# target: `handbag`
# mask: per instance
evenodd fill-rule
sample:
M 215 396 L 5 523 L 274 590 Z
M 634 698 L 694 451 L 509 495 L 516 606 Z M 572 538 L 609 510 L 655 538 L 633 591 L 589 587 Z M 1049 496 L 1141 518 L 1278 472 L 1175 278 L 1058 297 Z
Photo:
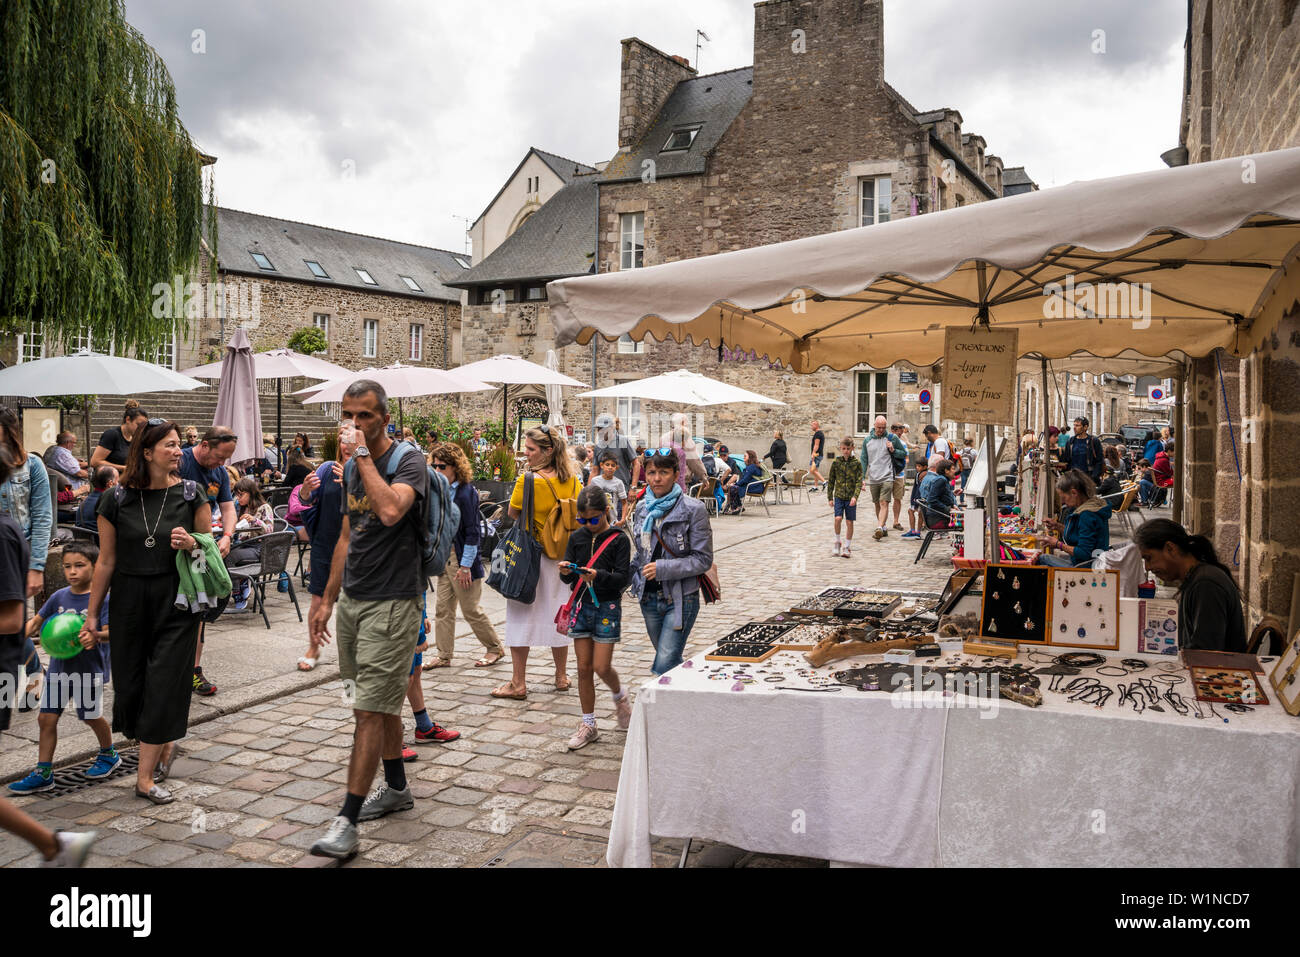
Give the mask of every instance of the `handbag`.
M 540 571 L 541 546 L 531 532 L 531 518 L 533 510 L 533 499 L 531 473 L 525 473 L 521 521 L 517 521 L 501 538 L 493 550 L 490 571 L 485 581 L 487 585 L 507 599 L 530 605 L 534 600 Z
M 560 608 L 555 617 L 556 631 L 562 635 L 568 635 L 580 601 L 580 595 L 587 584 L 580 578 L 575 584 L 569 600 Z M 609 544 L 621 533 L 615 532 L 607 537 L 590 559 L 588 567 L 594 567 L 594 563 Z
M 711 604 L 721 600 L 720 582 L 715 561 L 706 572 L 697 576 L 697 583 L 706 604 Z M 676 558 L 681 556 L 672 550 L 662 538 L 656 528 L 655 535 L 664 551 L 671 557 Z

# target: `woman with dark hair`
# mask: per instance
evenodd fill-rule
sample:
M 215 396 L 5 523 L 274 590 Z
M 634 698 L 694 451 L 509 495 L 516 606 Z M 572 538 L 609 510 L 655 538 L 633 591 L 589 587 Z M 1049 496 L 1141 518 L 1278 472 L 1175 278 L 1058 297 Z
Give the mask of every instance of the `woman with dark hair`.
M 1045 552 L 1036 559 L 1037 564 L 1059 567 L 1072 567 L 1090 565 L 1095 551 L 1109 549 L 1109 519 L 1113 508 L 1096 495 L 1096 486 L 1088 475 L 1077 469 L 1072 469 L 1059 476 L 1056 486 L 1062 506 L 1062 521 L 1046 520 L 1045 525 L 1051 530 L 1060 530 L 1060 537 L 1044 536 L 1038 540 L 1047 547 L 1065 550 L 1066 555 L 1052 555 Z
M 300 447 L 296 446 L 288 451 L 286 460 L 287 466 L 284 484 L 291 489 L 300 485 L 313 470 L 313 466 L 309 461 L 306 453 Z
M 293 448 L 300 450 L 305 458 L 309 459 L 313 457 L 313 450 L 308 435 L 303 432 L 297 432 L 294 437 Z M 292 459 L 290 459 L 288 464 L 292 465 Z
M 201 617 L 175 605 L 180 582 L 175 552 L 195 549 L 194 532 L 212 533 L 211 511 L 207 498 L 193 481 L 180 479 L 178 472 L 182 451 L 178 428 L 171 422 L 152 418 L 135 430 L 121 485 L 103 494 L 98 507 L 100 558 L 95 570 L 82 636 L 98 641 L 98 615 L 111 586 L 113 598 L 109 611 L 109 625 L 113 640 L 113 730 L 140 742 L 136 795 L 157 804 L 171 803 L 173 796 L 161 783 L 169 773 L 176 741 L 185 736 L 193 687 L 193 667 Z
M 636 551 L 630 593 L 639 599 L 646 628 L 656 652 L 652 672 L 660 676 L 681 663 L 682 654 L 700 607 L 698 578 L 709 571 L 713 563 L 712 530 L 702 501 L 683 494 L 677 482 L 679 467 L 677 454 L 648 450 L 643 458 L 647 487 L 635 510 L 631 527 Z
M 1146 522 L 1135 531 L 1134 540 L 1149 571 L 1165 582 L 1179 582 L 1178 642 L 1180 649 L 1201 649 L 1243 653 L 1246 649 L 1246 634 L 1239 589 L 1229 570 L 1218 558 L 1212 543 L 1204 536 L 1188 535 L 1184 527 L 1168 519 L 1154 519 Z
M 750 490 L 757 491 L 762 488 L 762 483 L 754 481 L 762 472 L 762 467 L 755 451 L 747 450 L 744 454 L 744 469 L 737 475 L 733 476 L 726 486 L 728 498 L 728 508 L 722 514 L 740 514 L 743 510 L 743 498 Z
M 92 454 L 89 465 L 92 469 L 104 465 L 111 465 L 122 474 L 126 469 L 128 453 L 135 434 L 148 418 L 147 414 L 139 405 L 137 400 L 132 399 L 127 401 L 122 421 L 119 426 L 109 428 L 102 433 L 97 445 Z

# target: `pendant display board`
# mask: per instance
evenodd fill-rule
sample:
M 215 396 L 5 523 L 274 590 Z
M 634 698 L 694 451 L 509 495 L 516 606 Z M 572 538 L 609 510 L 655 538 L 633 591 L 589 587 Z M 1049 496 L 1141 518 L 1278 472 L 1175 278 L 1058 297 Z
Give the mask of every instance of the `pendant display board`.
M 1138 621 L 1138 650 L 1144 653 L 1173 655 L 1177 653 L 1178 611 L 1177 601 L 1164 599 L 1141 599 Z
M 1270 679 L 1276 695 L 1286 711 L 1292 715 L 1300 714 L 1300 631 L 1295 636 L 1285 650 L 1271 672 Z
M 1052 644 L 1102 649 L 1117 650 L 1119 643 L 1119 570 L 1096 571 L 1085 568 L 1052 568 L 1051 573 L 1051 616 L 1049 640 Z
M 983 637 L 1002 639 L 1024 643 L 1045 644 L 1049 638 L 1047 628 L 1050 585 L 1048 566 L 1002 565 L 989 564 L 985 570 L 979 634 Z
M 1253 671 L 1249 669 L 1190 667 L 1189 672 L 1196 700 L 1214 703 L 1242 704 L 1251 706 L 1270 704 L 1262 688 L 1262 679 Z
M 813 596 L 809 596 L 797 602 L 790 610 L 793 614 L 826 615 L 832 615 L 837 607 L 845 602 L 853 599 L 858 593 L 856 589 L 837 587 L 830 587 Z

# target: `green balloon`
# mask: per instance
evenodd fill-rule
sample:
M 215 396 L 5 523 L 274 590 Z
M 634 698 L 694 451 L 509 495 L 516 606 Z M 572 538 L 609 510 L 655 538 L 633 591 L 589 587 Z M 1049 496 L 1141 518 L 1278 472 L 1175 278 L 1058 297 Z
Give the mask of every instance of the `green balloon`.
M 71 658 L 85 650 L 80 642 L 80 632 L 85 622 L 84 616 L 75 612 L 64 612 L 52 617 L 44 623 L 41 632 L 41 645 L 52 658 L 61 659 Z

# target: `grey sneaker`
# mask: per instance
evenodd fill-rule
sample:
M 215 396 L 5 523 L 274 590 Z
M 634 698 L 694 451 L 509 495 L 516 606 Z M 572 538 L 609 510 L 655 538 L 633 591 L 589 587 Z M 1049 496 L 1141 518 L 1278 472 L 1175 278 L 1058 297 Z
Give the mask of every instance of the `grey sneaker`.
M 366 798 L 359 815 L 359 821 L 373 820 L 394 812 L 412 809 L 415 804 L 409 786 L 404 790 L 396 791 L 388 787 L 387 783 L 382 783 Z
M 42 866 L 49 868 L 82 868 L 93 843 L 96 839 L 98 832 L 93 830 L 83 832 L 61 831 L 54 833 L 58 849 L 56 855 L 53 859 L 43 862 Z
M 314 843 L 310 849 L 310 854 L 344 860 L 351 858 L 358 852 L 359 840 L 357 828 L 346 817 L 339 815 L 331 821 L 325 835 Z

